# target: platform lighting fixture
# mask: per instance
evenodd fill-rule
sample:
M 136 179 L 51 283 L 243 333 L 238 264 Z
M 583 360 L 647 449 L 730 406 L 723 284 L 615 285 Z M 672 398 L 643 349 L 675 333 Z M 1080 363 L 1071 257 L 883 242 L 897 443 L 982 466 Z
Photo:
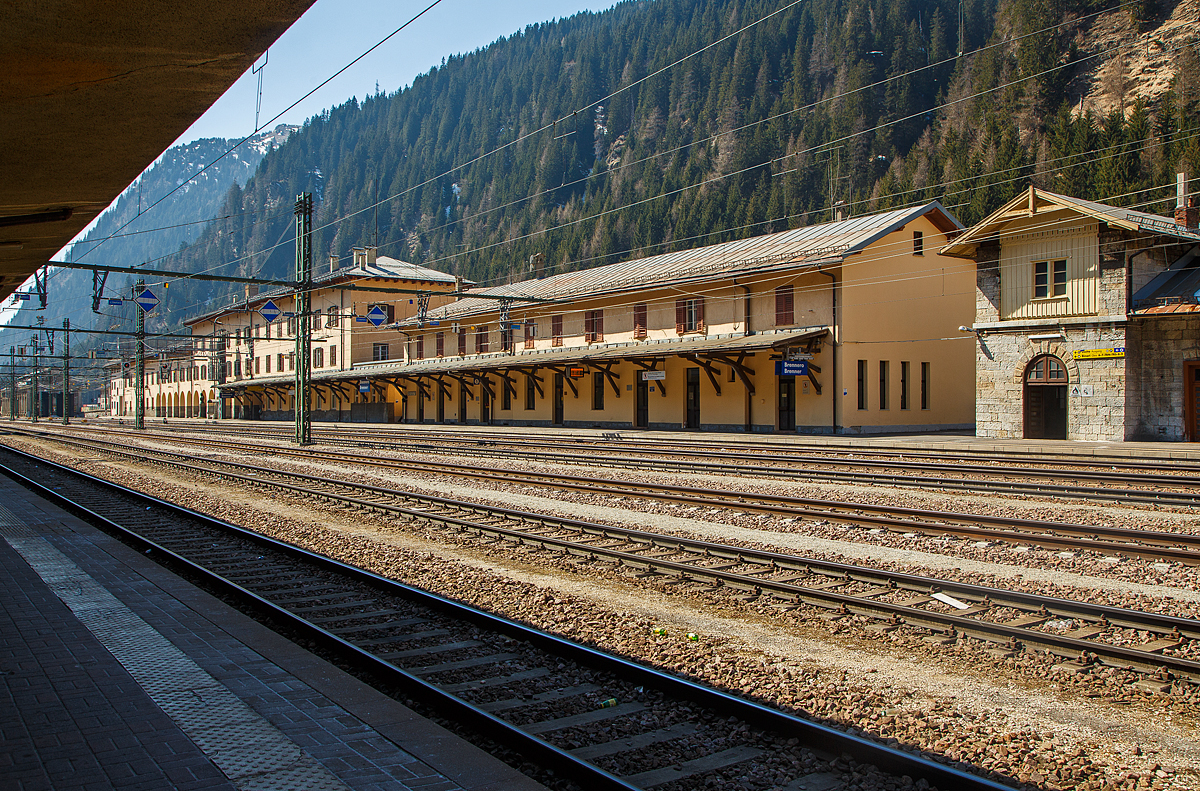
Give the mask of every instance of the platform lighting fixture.
M 1044 334 L 1032 335 L 1028 336 L 1028 339 L 1032 342 L 1036 342 L 1054 340 L 1063 340 L 1065 337 L 1061 330 L 1057 332 Z

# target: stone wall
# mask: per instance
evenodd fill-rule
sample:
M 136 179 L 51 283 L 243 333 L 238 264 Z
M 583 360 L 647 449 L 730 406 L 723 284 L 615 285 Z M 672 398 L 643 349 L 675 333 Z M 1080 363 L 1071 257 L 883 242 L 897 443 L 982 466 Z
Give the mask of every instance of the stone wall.
M 977 354 L 976 434 L 980 436 L 999 438 L 1022 438 L 1024 434 L 1024 376 L 1027 365 L 1037 356 L 1048 354 L 1058 357 L 1066 368 L 1070 385 L 1090 385 L 1093 395 L 1068 395 L 1068 440 L 1119 441 L 1127 438 L 1125 360 L 1113 359 L 1074 361 L 1073 351 L 1124 346 L 1126 342 L 1124 326 L 1105 324 L 1067 328 L 1065 340 L 1031 342 L 1028 335 L 1038 333 L 1033 330 L 1024 330 L 1019 333 L 988 332 L 979 339 Z
M 1138 367 L 1130 369 L 1136 372 L 1131 378 L 1130 391 L 1138 399 L 1138 411 L 1130 429 L 1129 439 L 1179 441 L 1185 440 L 1185 401 L 1184 362 L 1200 360 L 1200 314 L 1185 314 L 1178 316 L 1153 317 L 1131 323 L 1129 348 L 1137 348 Z

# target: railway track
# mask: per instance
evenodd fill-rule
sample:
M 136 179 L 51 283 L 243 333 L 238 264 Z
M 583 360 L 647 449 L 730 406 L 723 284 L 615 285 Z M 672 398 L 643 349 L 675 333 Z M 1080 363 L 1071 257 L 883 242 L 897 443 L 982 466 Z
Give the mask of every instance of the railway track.
M 435 461 L 426 458 L 416 461 L 356 453 L 260 445 L 246 442 L 172 436 L 171 442 L 242 454 L 257 454 L 345 464 L 360 468 L 375 468 L 475 479 L 506 486 L 517 485 L 551 488 L 607 497 L 641 497 L 679 505 L 720 509 L 742 514 L 747 512 L 852 525 L 861 528 L 929 536 L 940 535 L 1072 551 L 1090 551 L 1143 558 L 1160 562 L 1200 563 L 1200 535 L 959 513 L 730 490 L 608 479 L 558 473 L 487 469 L 479 466 Z M 15 429 L 19 433 L 65 441 L 74 434 Z
M 888 462 L 899 460 L 923 460 L 977 462 L 993 467 L 1015 462 L 1028 466 L 1065 470 L 1088 469 L 1200 475 L 1200 460 L 1141 459 L 1134 461 L 1128 453 L 1113 453 L 1102 447 L 1089 454 L 1073 453 L 1056 454 L 1007 448 L 972 449 L 920 447 L 909 444 L 882 445 L 878 440 L 845 438 L 843 443 L 805 441 L 802 437 L 781 440 L 770 434 L 747 436 L 690 432 L 682 439 L 678 433 L 622 430 L 583 434 L 540 427 L 492 427 L 485 430 L 450 424 L 362 424 L 314 423 L 313 436 L 328 441 L 349 435 L 371 441 L 444 442 L 451 445 L 499 444 L 556 448 L 579 447 L 662 453 L 708 451 L 737 454 L 738 458 L 776 455 L 793 462 L 798 456 L 850 460 L 881 459 Z M 206 421 L 189 419 L 158 422 L 148 419 L 148 429 L 175 432 L 209 432 L 288 439 L 295 433 L 290 424 L 261 421 Z M 106 419 L 102 423 L 116 428 L 118 424 Z
M 874 630 L 914 629 L 933 642 L 951 643 L 963 638 L 987 641 L 1000 656 L 1026 650 L 1041 650 L 1070 660 L 1067 668 L 1084 672 L 1097 663 L 1137 671 L 1147 676 L 1141 683 L 1159 691 L 1171 690 L 1172 679 L 1200 682 L 1200 621 L 853 565 L 515 510 L 222 460 L 198 460 L 168 451 L 127 448 L 49 435 L 58 441 L 143 462 L 155 463 L 264 490 L 302 496 L 530 547 L 602 562 L 644 575 L 656 575 L 749 599 L 764 599 L 782 608 L 811 605 L 835 618 L 865 618 Z
M 684 788 L 711 778 L 736 779 L 740 787 L 772 787 L 791 782 L 819 781 L 844 771 L 864 780 L 880 773 L 919 779 L 941 789 L 998 790 L 1007 787 L 904 750 L 898 750 L 616 657 L 387 579 L 13 449 L 0 452 L 5 473 L 46 498 L 115 533 L 172 568 L 179 569 L 301 639 L 315 643 L 340 662 L 437 709 L 440 714 L 500 742 L 588 789 Z
M 701 450 L 668 442 L 641 444 L 625 442 L 553 441 L 498 439 L 479 432 L 468 434 L 387 431 L 383 432 L 324 430 L 314 433 L 321 444 L 445 454 L 454 450 L 475 456 L 529 460 L 577 466 L 630 468 L 691 474 L 708 474 L 859 485 L 880 485 L 948 491 L 1054 497 L 1097 502 L 1162 504 L 1190 508 L 1200 506 L 1200 465 L 1145 465 L 1123 462 L 1102 465 L 1047 461 L 1040 466 L 954 463 L 894 456 L 887 459 L 864 459 L 811 451 L 765 452 L 761 449 L 733 452 L 716 447 Z M 239 426 L 235 433 L 243 438 L 285 439 L 284 432 Z M 565 452 L 563 447 L 588 446 L 584 452 Z M 1061 483 L 1064 478 L 1081 483 Z M 920 472 L 908 475 L 897 470 Z

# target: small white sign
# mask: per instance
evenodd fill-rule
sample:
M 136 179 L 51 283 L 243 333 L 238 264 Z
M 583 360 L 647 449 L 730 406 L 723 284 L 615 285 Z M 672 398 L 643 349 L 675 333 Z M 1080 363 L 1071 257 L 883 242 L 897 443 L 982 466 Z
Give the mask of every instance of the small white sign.
M 1070 397 L 1081 397 L 1082 393 L 1081 386 L 1077 384 L 1071 386 L 1070 391 Z
M 1094 385 L 1082 385 L 1082 397 L 1092 397 L 1094 394 Z
M 931 597 L 948 605 L 957 609 L 962 610 L 968 609 L 969 605 L 947 594 L 941 592 L 933 593 Z
M 665 380 L 666 372 L 664 371 L 642 371 L 642 380 L 646 381 Z

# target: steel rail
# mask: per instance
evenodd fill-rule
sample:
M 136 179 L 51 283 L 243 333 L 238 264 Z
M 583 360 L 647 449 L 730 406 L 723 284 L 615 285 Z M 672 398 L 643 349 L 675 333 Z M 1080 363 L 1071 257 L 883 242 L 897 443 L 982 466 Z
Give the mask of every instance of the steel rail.
M 61 473 L 176 514 L 182 515 L 322 568 L 520 640 L 557 655 L 742 720 L 754 726 L 799 739 L 811 749 L 834 755 L 846 755 L 892 774 L 923 778 L 935 786 L 973 791 L 1005 791 L 1006 786 L 926 758 L 762 705 L 702 684 L 684 679 L 531 627 L 254 532 L 146 494 L 8 447 L 8 451 L 51 466 Z M 155 542 L 75 502 L 63 494 L 3 466 L 3 472 L 46 499 L 111 530 L 187 569 L 219 590 L 281 622 L 359 668 L 387 680 L 423 703 L 447 707 L 440 711 L 558 770 L 588 788 L 637 791 L 637 787 L 411 674 Z
M 856 472 L 852 470 L 815 470 L 796 467 L 752 466 L 712 462 L 628 456 L 565 453 L 553 451 L 538 453 L 537 460 L 556 463 L 693 473 L 704 472 L 715 474 L 842 483 L 876 484 L 955 491 L 1057 496 L 1083 500 L 1124 503 L 1131 502 L 1200 507 L 1200 491 L 1099 487 L 1020 480 L 1014 481 L 998 480 L 1009 475 L 1021 475 L 1027 478 L 1056 478 L 1054 471 L 1024 471 L 1020 468 L 967 467 L 905 462 L 863 462 L 831 460 L 811 460 L 827 466 L 884 468 L 900 466 L 939 471 L 971 472 L 993 475 L 995 479 L 937 477 L 924 475 L 906 475 L 890 472 Z M 1177 476 L 1140 476 L 1106 477 L 1104 473 L 1071 472 L 1071 477 L 1188 487 L 1195 485 L 1196 480 Z M 526 443 L 517 443 L 517 449 L 505 450 L 487 442 L 468 446 L 472 454 L 504 458 L 529 458 L 523 447 L 553 447 Z M 393 449 L 397 443 L 374 444 L 357 436 L 338 438 L 340 444 Z M 435 444 L 416 444 L 416 450 L 446 453 L 446 448 Z M 755 463 L 773 457 L 751 456 L 730 456 Z M 721 458 L 720 454 L 696 453 L 699 458 Z M 686 457 L 690 453 L 673 451 L 670 455 Z M 263 436 L 275 436 L 269 432 L 259 432 Z M 807 464 L 810 460 L 792 459 Z M 322 431 L 320 437 L 328 439 Z
M 383 497 L 427 503 L 440 507 L 615 539 L 646 544 L 647 549 L 679 547 L 700 555 L 754 562 L 767 567 L 898 588 L 929 595 L 940 591 L 987 608 L 1004 607 L 1056 617 L 1200 640 L 1200 621 L 939 579 L 702 541 L 439 497 L 220 460 L 204 460 L 211 464 L 252 471 L 249 475 L 216 470 L 185 461 L 147 459 L 150 454 L 183 458 L 182 454 L 146 449 L 107 449 L 111 453 L 135 459 L 155 461 L 203 475 L 218 475 L 257 487 L 267 486 L 461 529 L 487 533 L 512 541 L 553 547 L 559 551 L 605 558 L 619 564 L 688 579 L 707 579 L 715 584 L 758 593 L 769 592 L 777 597 L 899 624 L 904 623 L 954 635 L 962 634 L 1018 648 L 1028 646 L 1087 661 L 1093 658 L 1109 665 L 1151 674 L 1167 671 L 1200 683 L 1200 662 L 1096 641 L 1040 632 L 1029 627 L 985 621 L 823 589 L 658 558 L 463 519 L 454 516 L 328 491 L 331 485 Z M 309 485 L 290 484 L 287 479 L 302 481 Z M 268 475 L 286 480 L 267 480 Z
M 485 470 L 473 466 L 424 460 L 418 463 L 399 459 L 383 459 L 357 454 L 257 445 L 229 440 L 172 437 L 175 442 L 301 458 L 318 458 L 323 461 L 338 460 L 357 465 L 447 474 L 462 477 L 555 488 L 588 493 L 626 496 L 632 493 L 651 499 L 779 515 L 798 516 L 840 523 L 881 528 L 894 532 L 960 536 L 1019 544 L 1034 544 L 1049 548 L 1099 552 L 1200 565 L 1200 535 L 1000 517 L 769 494 L 574 476 L 559 473 Z M 60 436 L 60 432 L 17 430 L 35 435 Z

